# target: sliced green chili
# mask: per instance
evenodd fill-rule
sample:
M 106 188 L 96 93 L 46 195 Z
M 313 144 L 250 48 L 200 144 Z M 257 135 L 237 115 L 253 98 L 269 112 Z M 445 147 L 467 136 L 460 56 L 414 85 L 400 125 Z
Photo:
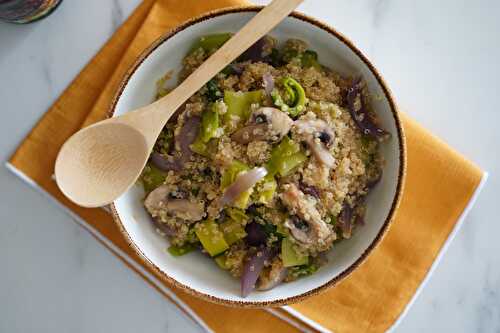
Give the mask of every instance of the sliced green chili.
M 200 37 L 194 44 L 190 50 L 189 54 L 190 54 L 199 49 L 202 48 L 205 52 L 210 53 L 219 48 L 228 40 L 232 37 L 232 33 L 219 33 L 217 34 L 213 34 Z
M 285 98 L 283 98 L 276 89 L 271 93 L 271 97 L 275 106 L 279 107 L 282 111 L 288 113 L 293 117 L 295 117 L 305 110 L 305 106 L 307 99 L 303 87 L 294 79 L 290 77 L 287 77 L 282 80 L 282 84 L 285 91 Z

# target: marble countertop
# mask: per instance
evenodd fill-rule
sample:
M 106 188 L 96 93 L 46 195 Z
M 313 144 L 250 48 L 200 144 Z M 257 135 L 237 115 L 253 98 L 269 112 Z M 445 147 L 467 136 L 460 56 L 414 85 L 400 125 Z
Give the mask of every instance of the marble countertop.
M 500 78 L 499 1 L 425 1 L 363 0 L 353 1 L 307 0 L 300 10 L 327 22 L 351 38 L 380 69 L 404 111 L 490 173 L 490 177 L 478 201 L 425 288 L 395 332 L 500 332 L 500 243 L 496 238 L 500 231 L 498 216 L 500 157 L 498 152 L 500 113 L 494 99 L 500 95 L 497 74 Z M 0 332 L 137 332 L 146 328 L 148 332 L 199 332 L 199 328 L 181 315 L 179 311 L 148 285 L 59 209 L 10 174 L 5 168 L 0 168 Z M 2 118 L 0 125 L 0 158 L 5 161 L 36 121 L 139 2 L 139 0 L 96 0 L 76 1 L 66 0 L 52 16 L 35 24 L 23 26 L 0 23 L 0 95 Z

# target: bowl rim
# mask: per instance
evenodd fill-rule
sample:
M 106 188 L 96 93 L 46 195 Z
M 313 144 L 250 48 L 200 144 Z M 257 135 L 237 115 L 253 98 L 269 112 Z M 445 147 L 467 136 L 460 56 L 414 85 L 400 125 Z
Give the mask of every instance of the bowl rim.
M 128 245 L 149 269 L 155 272 L 160 281 L 176 287 L 194 296 L 214 303 L 243 308 L 256 308 L 281 306 L 298 302 L 324 291 L 342 281 L 361 265 L 372 251 L 379 245 L 394 218 L 395 213 L 400 204 L 403 191 L 407 165 L 406 146 L 406 140 L 397 105 L 394 98 L 385 81 L 375 67 L 368 59 L 347 37 L 328 25 L 308 15 L 295 11 L 288 16 L 301 20 L 325 31 L 339 40 L 359 57 L 372 73 L 381 87 L 389 105 L 396 127 L 399 146 L 399 166 L 396 189 L 389 213 L 382 226 L 373 240 L 361 255 L 348 267 L 335 277 L 315 288 L 294 296 L 265 301 L 252 301 L 230 300 L 201 292 L 181 283 L 162 270 L 151 261 L 134 242 L 120 219 L 114 201 L 110 206 L 113 218 L 125 238 Z M 195 24 L 217 17 L 229 14 L 261 11 L 264 6 L 257 5 L 239 6 L 216 9 L 195 17 L 164 33 L 145 49 L 124 75 L 114 96 L 107 114 L 108 118 L 113 116 L 118 102 L 131 77 L 144 61 L 161 45 L 179 32 Z

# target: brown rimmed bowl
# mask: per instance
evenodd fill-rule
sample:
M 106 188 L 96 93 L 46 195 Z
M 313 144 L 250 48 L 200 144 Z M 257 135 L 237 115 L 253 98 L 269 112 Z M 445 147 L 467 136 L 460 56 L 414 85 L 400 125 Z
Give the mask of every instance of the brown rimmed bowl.
M 193 252 L 181 257 L 173 257 L 165 251 L 168 246 L 167 241 L 156 232 L 142 204 L 144 193 L 141 186 L 135 186 L 112 204 L 114 218 L 131 246 L 143 260 L 145 265 L 158 273 L 162 280 L 203 299 L 222 304 L 244 307 L 258 307 L 283 305 L 299 301 L 323 291 L 344 279 L 358 267 L 376 247 L 389 227 L 401 198 L 405 174 L 406 154 L 403 130 L 394 99 L 379 72 L 361 52 L 345 37 L 327 25 L 300 13 L 293 13 L 270 33 L 281 42 L 288 38 L 297 38 L 307 41 L 311 48 L 318 52 L 321 63 L 345 75 L 360 76 L 367 82 L 369 92 L 377 97 L 372 104 L 382 126 L 392 134 L 392 139 L 381 147 L 381 153 L 386 160 L 382 180 L 369 196 L 367 200 L 366 225 L 358 229 L 352 238 L 337 245 L 334 250 L 328 253 L 328 263 L 313 275 L 290 283 L 285 283 L 271 290 L 263 292 L 254 292 L 244 299 L 239 294 L 239 281 L 217 267 L 214 262 L 200 253 Z M 144 51 L 123 80 L 111 108 L 111 115 L 120 115 L 152 102 L 156 91 L 155 82 L 167 72 L 173 69 L 176 76 L 181 68 L 182 59 L 196 39 L 203 35 L 220 32 L 236 32 L 262 7 L 254 6 L 215 11 L 194 19 L 165 34 Z

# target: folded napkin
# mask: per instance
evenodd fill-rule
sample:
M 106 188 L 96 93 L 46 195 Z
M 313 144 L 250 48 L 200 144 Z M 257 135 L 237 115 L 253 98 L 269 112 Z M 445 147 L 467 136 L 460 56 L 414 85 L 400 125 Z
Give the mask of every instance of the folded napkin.
M 209 1 L 187 0 L 145 0 L 83 70 L 27 136 L 9 161 L 8 167 L 35 187 L 49 194 L 95 237 L 148 282 L 177 305 L 181 310 L 206 329 L 218 332 L 273 332 L 316 331 L 354 332 L 384 332 L 394 324 L 412 301 L 425 281 L 440 255 L 458 228 L 486 176 L 482 171 L 418 125 L 406 116 L 402 115 L 407 140 L 408 164 L 406 184 L 401 204 L 386 237 L 361 266 L 337 286 L 297 304 L 274 309 L 239 309 L 205 302 L 162 282 L 143 263 L 128 245 L 110 216 L 103 209 L 86 209 L 70 203 L 58 189 L 52 178 L 55 158 L 63 142 L 78 129 L 104 118 L 119 82 L 140 52 L 158 37 L 187 19 L 217 8 L 248 4 L 239 0 L 213 0 Z

